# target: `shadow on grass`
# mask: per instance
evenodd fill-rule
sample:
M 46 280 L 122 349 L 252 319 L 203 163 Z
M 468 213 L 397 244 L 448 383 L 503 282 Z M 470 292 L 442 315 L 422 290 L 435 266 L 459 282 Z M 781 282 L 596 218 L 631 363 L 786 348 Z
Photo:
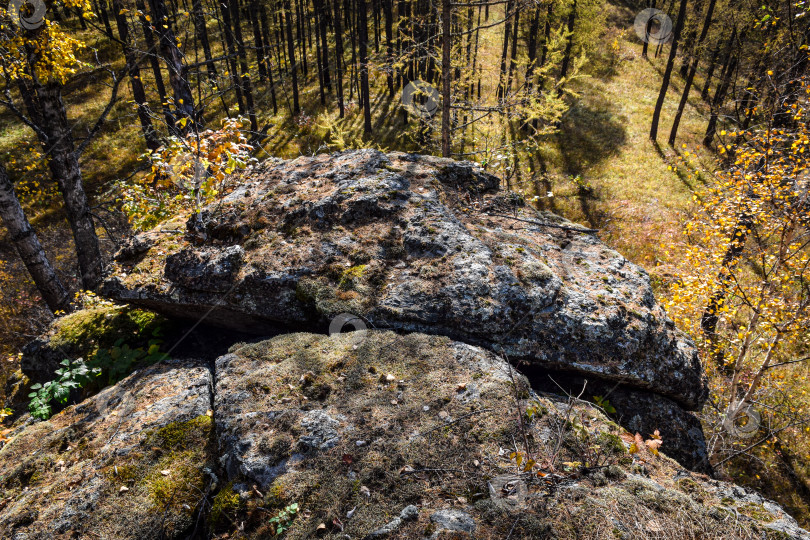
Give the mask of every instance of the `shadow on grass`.
M 624 125 L 611 109 L 611 104 L 604 96 L 596 96 L 588 102 L 578 101 L 563 117 L 557 139 L 563 161 L 564 173 L 571 175 L 579 175 L 615 154 L 626 143 L 627 135 Z

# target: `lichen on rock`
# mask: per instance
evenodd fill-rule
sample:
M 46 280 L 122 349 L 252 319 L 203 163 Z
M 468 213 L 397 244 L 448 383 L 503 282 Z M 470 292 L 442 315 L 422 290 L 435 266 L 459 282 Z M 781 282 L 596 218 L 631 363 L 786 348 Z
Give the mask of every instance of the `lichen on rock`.
M 153 234 L 137 245 L 151 245 L 138 258 L 118 260 L 102 291 L 112 298 L 153 309 L 173 317 L 205 317 L 209 323 L 263 335 L 285 331 L 325 331 L 331 319 L 344 311 L 362 317 L 371 328 L 442 335 L 507 355 L 515 363 L 618 384 L 666 400 L 658 407 L 700 408 L 708 392 L 695 346 L 675 327 L 655 298 L 646 272 L 600 242 L 593 232 L 549 213 L 534 211 L 518 195 L 499 189 L 499 180 L 470 163 L 410 154 L 360 150 L 291 160 L 269 160 L 241 175 L 239 188 L 202 212 L 203 223 L 184 237 Z M 656 426 L 673 444 L 684 444 L 679 453 L 687 467 L 708 471 L 701 434 L 682 439 L 667 424 Z M 641 414 L 642 425 L 649 426 L 656 418 L 646 418 L 645 408 L 631 407 L 618 413 L 628 419 Z M 685 411 L 683 427 L 690 423 Z

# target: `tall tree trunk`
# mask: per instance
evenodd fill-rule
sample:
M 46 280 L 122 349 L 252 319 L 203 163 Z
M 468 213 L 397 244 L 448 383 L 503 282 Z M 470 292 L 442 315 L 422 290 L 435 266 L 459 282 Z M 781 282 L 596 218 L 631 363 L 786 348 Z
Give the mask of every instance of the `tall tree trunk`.
M 230 2 L 231 16 L 234 33 L 234 37 L 238 53 L 240 69 L 240 85 L 246 101 L 247 111 L 252 131 L 255 136 L 258 132 L 258 126 L 253 97 L 253 93 L 252 82 L 250 78 L 246 49 L 244 43 L 240 21 L 239 5 L 238 2 Z
M 681 65 L 679 71 L 681 77 L 687 77 L 688 71 L 688 67 L 690 63 L 690 58 L 695 56 L 699 42 L 695 42 L 697 34 L 697 20 L 694 25 L 688 32 L 684 40 L 682 48 L 683 52 Z M 703 6 L 703 0 L 696 0 L 694 7 L 694 12 L 696 19 L 700 16 Z
M 50 310 L 54 312 L 61 310 L 66 311 L 70 309 L 70 295 L 57 276 L 40 243 L 34 230 L 30 225 L 16 196 L 13 185 L 4 167 L 0 164 L 0 218 L 8 229 L 11 241 Z
M 146 18 L 148 17 L 143 0 L 135 0 L 136 9 L 140 12 L 140 20 L 144 35 L 144 42 L 147 49 L 147 53 L 153 74 L 155 85 L 161 105 L 164 118 L 168 126 L 172 126 L 175 123 L 169 107 L 167 94 L 159 61 L 159 49 L 155 42 L 151 22 Z
M 706 102 L 708 102 L 712 79 L 717 63 L 721 48 L 719 41 L 713 49 L 707 69 L 705 77 L 704 85 L 701 91 L 701 99 Z
M 669 56 L 661 87 L 654 111 L 649 138 L 653 141 L 657 141 L 657 136 L 662 108 L 665 100 L 675 62 L 680 35 L 684 25 L 688 0 L 681 0 L 678 17 L 673 33 L 673 38 Z
M 654 18 L 650 18 L 647 22 L 645 28 L 645 38 L 643 43 L 642 52 L 642 57 L 647 59 L 648 55 L 649 38 L 652 28 Z M 650 3 L 650 8 L 655 9 L 656 1 L 652 0 Z
M 339 118 L 345 117 L 344 93 L 343 86 L 343 68 L 344 62 L 342 16 L 340 9 L 341 1 L 337 0 L 334 3 L 334 23 L 335 45 L 336 71 L 336 86 L 339 111 Z
M 273 106 L 274 114 L 277 114 L 277 106 L 276 91 L 272 72 L 273 68 L 272 56 L 271 33 L 268 21 L 267 11 L 264 3 L 260 3 L 258 9 L 258 13 L 262 36 L 262 41 L 261 62 L 265 64 L 265 68 L 269 79 L 269 86 Z
M 506 90 L 505 94 L 508 95 L 511 90 L 512 81 L 517 64 L 517 52 L 518 36 L 520 16 L 520 10 L 517 10 L 514 16 L 513 37 L 511 45 L 510 60 L 506 86 Z
M 81 172 L 70 126 L 67 119 L 59 85 L 54 84 L 42 85 L 32 82 L 28 88 L 33 96 L 33 101 L 28 101 L 35 106 L 37 110 L 31 111 L 31 116 L 40 119 L 38 136 L 48 161 L 49 167 L 63 197 L 67 216 L 74 238 L 83 287 L 88 290 L 92 290 L 100 283 L 103 272 L 103 261 L 90 209 L 83 185 Z
M 151 115 L 142 81 L 137 57 L 130 38 L 128 24 L 121 0 L 112 0 L 113 11 L 130 79 L 130 83 L 139 119 L 147 148 L 153 152 L 161 146 L 159 137 L 152 124 Z
M 683 114 L 697 69 L 699 58 L 698 50 L 708 34 L 709 27 L 710 27 L 716 0 L 710 0 L 706 15 L 701 32 L 694 47 L 691 64 L 688 71 L 685 83 L 668 141 L 670 145 L 674 146 L 682 115 Z
M 104 27 L 104 32 L 110 39 L 114 39 L 115 37 L 112 30 L 106 5 L 106 1 L 100 1 L 98 0 L 94 2 L 94 12 L 99 15 L 103 23 Z
M 450 120 L 451 100 L 451 62 L 452 40 L 451 29 L 452 7 L 450 0 L 442 0 L 442 112 L 441 127 L 442 153 L 443 157 L 449 157 L 451 154 L 451 134 L 450 130 L 451 124 Z
M 546 65 L 549 49 L 549 44 L 551 33 L 551 21 L 553 14 L 553 2 L 549 2 L 544 25 L 543 42 L 540 59 L 538 63 L 538 68 L 542 68 Z M 545 77 L 541 74 L 538 81 L 538 92 L 542 92 L 545 85 Z
M 505 94 L 505 88 L 504 88 L 507 70 L 507 63 L 511 30 L 511 26 L 510 21 L 507 20 L 504 24 L 504 36 L 502 49 L 499 79 L 497 91 L 497 98 L 500 100 L 504 98 Z M 508 0 L 506 6 L 506 16 L 508 18 L 513 9 L 513 0 Z
M 229 67 L 230 76 L 233 83 L 236 95 L 238 109 L 240 114 L 245 114 L 246 110 L 242 86 L 238 70 L 238 64 L 236 46 L 230 10 L 228 3 L 222 0 L 216 0 L 219 6 L 222 17 L 223 34 L 225 39 L 225 48 L 228 58 L 227 63 Z
M 284 0 L 284 13 L 288 51 L 289 65 L 291 73 L 293 100 L 293 115 L 298 115 L 300 111 L 296 58 L 295 60 L 295 45 L 292 30 L 292 12 L 290 0 Z
M 316 34 L 315 38 L 316 50 L 315 52 L 317 73 L 318 77 L 318 83 L 320 102 L 324 106 L 326 103 L 326 93 L 324 79 L 323 66 L 324 68 L 323 59 L 321 54 L 320 23 L 321 15 L 316 8 L 314 15 L 315 17 L 315 24 Z M 318 0 L 313 0 L 314 4 Z
M 330 61 L 328 43 L 328 33 L 329 11 L 325 4 L 325 0 L 314 0 L 314 4 L 318 21 L 319 36 L 316 36 L 316 41 L 320 36 L 323 77 L 323 84 L 326 91 L 330 93 L 332 89 L 330 72 L 329 67 Z
M 380 11 L 379 0 L 372 0 L 372 9 L 374 33 L 374 39 L 375 53 L 379 53 L 380 39 L 380 23 Z
M 357 0 L 357 16 L 359 47 L 361 99 L 363 103 L 364 125 L 364 132 L 369 135 L 372 131 L 370 103 L 368 60 L 367 48 L 368 44 L 368 35 L 367 12 L 366 0 Z
M 158 36 L 161 54 L 167 66 L 169 75 L 169 82 L 174 94 L 174 103 L 177 119 L 186 118 L 190 120 L 181 131 L 186 132 L 192 127 L 195 131 L 202 127 L 195 111 L 194 100 L 187 76 L 187 71 L 182 52 L 178 48 L 176 38 L 171 26 L 164 0 L 150 0 L 150 5 L 155 23 L 155 30 Z
M 395 95 L 394 84 L 394 73 L 393 26 L 393 0 L 382 0 L 383 4 L 384 19 L 386 43 L 386 59 L 387 81 L 389 92 L 392 97 Z
M 539 32 L 540 7 L 534 9 L 534 14 L 529 31 L 528 40 L 528 60 L 525 77 L 526 81 L 526 90 L 528 94 L 531 94 L 534 80 L 534 72 L 537 56 L 537 47 L 538 43 L 537 36 Z
M 192 8 L 193 14 L 193 20 L 195 28 L 195 32 L 202 46 L 209 80 L 214 83 L 218 77 L 216 66 L 213 60 L 208 33 L 206 25 L 205 16 L 202 5 L 202 0 L 193 0 Z
M 737 55 L 733 52 L 733 44 L 737 37 L 736 28 L 729 42 L 729 55 L 724 69 L 720 86 L 716 90 L 711 106 L 711 113 L 706 132 L 703 141 L 704 146 L 710 147 L 716 133 L 716 128 L 719 114 L 719 110 L 722 105 L 728 90 L 731 84 L 731 80 L 736 69 L 738 59 Z M 745 34 L 744 31 L 739 41 L 742 42 Z
M 568 16 L 567 25 L 567 31 L 568 35 L 560 72 L 559 81 L 561 84 L 567 76 L 570 67 L 571 57 L 573 50 L 573 35 L 577 14 L 577 5 L 576 0 L 574 0 Z M 562 95 L 562 86 L 560 86 L 557 94 Z
M 306 26 L 305 13 L 302 0 L 295 0 L 297 23 L 297 39 L 300 46 L 301 67 L 302 75 L 306 78 L 308 74 L 307 51 L 307 47 L 305 31 Z
M 254 44 L 259 78 L 261 82 L 266 82 L 268 77 L 265 56 L 266 48 L 264 44 L 264 38 L 261 26 L 261 20 L 259 15 L 258 0 L 249 0 L 248 8 L 250 15 L 254 40 Z

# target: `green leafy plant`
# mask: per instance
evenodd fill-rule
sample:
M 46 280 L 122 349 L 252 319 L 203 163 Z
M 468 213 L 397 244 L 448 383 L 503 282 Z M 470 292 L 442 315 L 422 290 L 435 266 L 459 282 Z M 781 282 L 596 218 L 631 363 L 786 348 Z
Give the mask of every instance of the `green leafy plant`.
M 594 402 L 597 406 L 604 410 L 607 413 L 612 414 L 616 414 L 616 409 L 610 404 L 609 400 L 601 396 L 593 396 Z
M 299 506 L 298 503 L 293 503 L 280 510 L 277 515 L 269 520 L 270 523 L 274 530 L 274 536 L 279 536 L 290 527 L 299 510 Z
M 94 355 L 89 364 L 93 368 L 104 374 L 107 380 L 107 384 L 114 384 L 129 374 L 135 365 L 152 365 L 169 357 L 164 353 L 160 352 L 160 347 L 163 341 L 159 339 L 151 339 L 148 343 L 148 348 L 132 348 L 122 339 L 118 339 L 110 349 L 101 349 Z
M 55 401 L 61 404 L 66 404 L 70 396 L 71 391 L 81 388 L 102 372 L 98 367 L 89 367 L 81 358 L 74 361 L 66 359 L 61 362 L 62 367 L 56 370 L 57 379 L 41 384 L 37 383 L 31 387 L 32 392 L 27 396 L 32 399 L 29 405 L 29 411 L 33 417 L 44 420 L 49 418 L 52 414 L 52 403 Z

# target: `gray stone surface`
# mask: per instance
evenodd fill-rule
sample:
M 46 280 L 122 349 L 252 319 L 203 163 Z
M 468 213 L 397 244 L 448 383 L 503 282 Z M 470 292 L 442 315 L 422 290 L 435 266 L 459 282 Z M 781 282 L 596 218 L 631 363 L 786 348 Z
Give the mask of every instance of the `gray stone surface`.
M 0 450 L 0 491 L 6 497 L 0 505 L 0 537 L 38 539 L 103 537 L 108 538 L 127 538 L 146 537 L 162 528 L 151 508 L 149 490 L 141 490 L 116 475 L 132 464 L 155 465 L 147 456 L 151 450 L 150 434 L 168 425 L 205 417 L 210 408 L 211 382 L 208 369 L 192 361 L 174 360 L 137 371 L 119 383 L 43 422 L 25 423 Z M 191 514 L 171 508 L 162 518 L 165 532 L 174 526 L 184 527 Z M 122 496 L 119 491 L 122 486 L 130 489 Z M 170 467 L 168 460 L 161 467 Z
M 120 257 L 102 292 L 115 299 L 147 306 L 175 316 L 198 317 L 212 309 L 208 322 L 259 332 L 282 325 L 325 330 L 330 319 L 343 311 L 360 315 L 373 327 L 444 334 L 462 342 L 480 345 L 545 368 L 570 370 L 665 395 L 686 408 L 700 407 L 708 392 L 694 345 L 677 329 L 654 298 L 647 273 L 573 224 L 553 215 L 532 210 L 515 194 L 498 191 L 498 180 L 470 164 L 432 157 L 362 150 L 288 161 L 270 160 L 244 174 L 239 189 L 204 211 L 202 228 L 193 216 L 188 237 L 164 234 L 139 258 Z
M 475 532 L 476 526 L 475 520 L 466 512 L 456 509 L 447 509 L 434 512 L 430 517 L 431 521 L 441 528 L 453 531 L 461 531 L 471 533 Z

